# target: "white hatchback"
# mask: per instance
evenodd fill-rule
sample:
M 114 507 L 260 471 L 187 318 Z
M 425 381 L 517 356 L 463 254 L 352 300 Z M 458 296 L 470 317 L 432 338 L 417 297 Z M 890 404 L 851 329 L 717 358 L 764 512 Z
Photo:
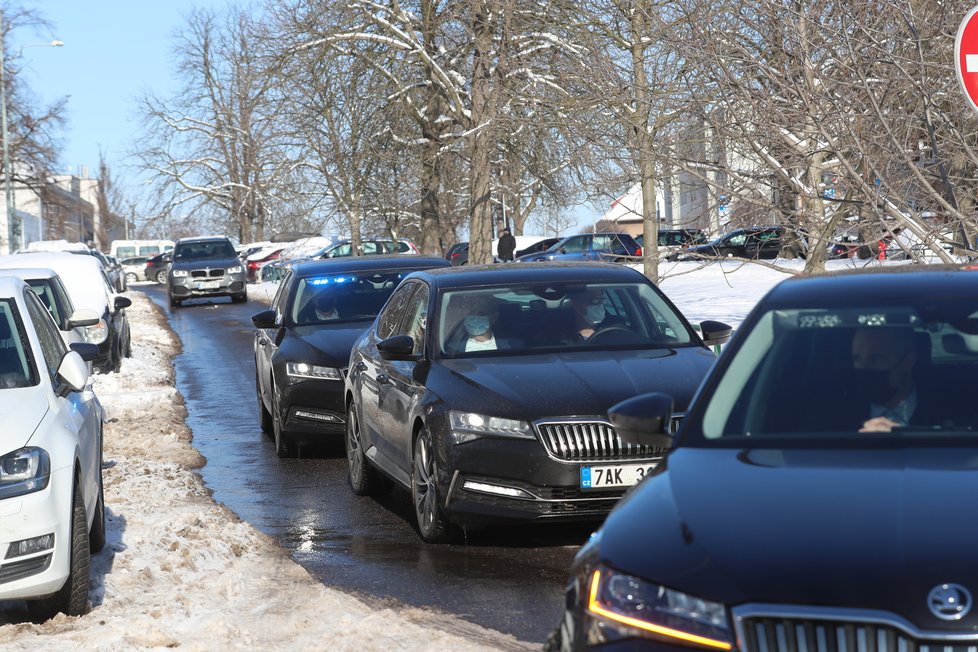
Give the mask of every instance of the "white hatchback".
M 105 547 L 105 525 L 101 467 L 103 410 L 89 383 L 88 367 L 77 352 L 68 349 L 46 308 L 21 278 L 0 275 L 0 411 L 4 422 L 0 434 L 0 600 L 26 599 L 33 618 L 41 622 L 61 611 L 71 616 L 86 613 L 88 603 L 90 554 Z

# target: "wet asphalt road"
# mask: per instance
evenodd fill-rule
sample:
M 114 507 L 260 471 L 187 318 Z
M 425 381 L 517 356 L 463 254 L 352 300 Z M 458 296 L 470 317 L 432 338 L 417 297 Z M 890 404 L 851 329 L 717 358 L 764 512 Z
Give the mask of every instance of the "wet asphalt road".
M 560 620 L 563 590 L 573 555 L 593 527 L 584 526 L 542 526 L 490 529 L 470 535 L 464 544 L 432 546 L 420 541 L 413 525 L 413 511 L 406 491 L 396 491 L 381 499 L 354 496 L 346 483 L 347 466 L 342 441 L 316 449 L 303 449 L 299 459 L 279 459 L 270 440 L 259 429 L 254 375 L 253 332 L 249 316 L 267 307 L 262 303 L 231 304 L 228 299 L 193 301 L 174 311 L 167 307 L 164 286 L 142 285 L 130 289 L 144 292 L 167 313 L 184 349 L 175 361 L 177 387 L 185 398 L 195 447 L 208 459 L 200 474 L 217 499 L 244 520 L 278 540 L 297 562 L 328 586 L 414 606 L 432 607 L 529 642 L 541 643 Z

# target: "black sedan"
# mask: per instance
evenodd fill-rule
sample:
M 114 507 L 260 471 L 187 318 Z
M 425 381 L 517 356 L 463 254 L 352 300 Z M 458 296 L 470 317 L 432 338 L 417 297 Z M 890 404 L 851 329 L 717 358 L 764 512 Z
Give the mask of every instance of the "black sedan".
M 612 404 L 637 393 L 656 390 L 675 393 L 680 414 L 716 357 L 707 346 L 729 338 L 730 328 L 716 322 L 703 322 L 706 343 L 660 291 L 636 270 L 611 264 L 544 263 L 540 265 L 484 266 L 425 271 L 406 278 L 374 322 L 353 347 L 346 386 L 347 450 L 353 492 L 364 495 L 385 487 L 387 477 L 412 493 L 421 538 L 432 543 L 450 538 L 455 526 L 472 527 L 494 522 L 560 519 L 596 519 L 604 516 L 628 487 L 636 483 L 658 463 L 663 450 L 654 446 L 633 446 L 623 443 L 604 415 Z
M 732 257 L 748 259 L 774 259 L 778 257 L 781 251 L 784 231 L 781 227 L 748 227 L 734 230 L 708 243 L 697 246 L 691 246 L 681 252 L 670 254 L 670 259 L 689 260 L 718 257 Z
M 655 649 L 687 647 L 753 652 L 947 650 L 962 651 L 978 647 L 978 567 L 974 552 L 978 544 L 978 406 L 971 395 L 978 372 L 978 267 L 905 270 L 892 267 L 879 271 L 798 278 L 781 283 L 758 304 L 704 383 L 676 440 L 661 427 L 670 419 L 670 396 L 639 396 L 612 409 L 611 420 L 629 441 L 673 447 L 662 464 L 620 504 L 577 556 L 567 594 L 565 617 L 548 647 L 552 649 Z
M 343 381 L 353 342 L 370 324 L 403 277 L 416 270 L 449 266 L 448 262 L 439 257 L 405 256 L 368 256 L 299 263 L 287 268 L 270 309 L 254 315 L 252 321 L 257 329 L 254 344 L 256 371 L 256 386 L 262 430 L 273 435 L 278 456 L 290 456 L 297 445 L 320 442 L 331 435 L 342 435 L 345 431 L 345 408 L 343 396 Z

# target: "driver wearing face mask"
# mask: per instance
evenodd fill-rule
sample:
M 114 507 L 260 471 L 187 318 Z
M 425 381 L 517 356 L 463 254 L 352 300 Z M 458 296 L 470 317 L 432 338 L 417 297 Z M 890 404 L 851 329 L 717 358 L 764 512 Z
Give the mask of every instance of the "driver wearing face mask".
M 875 329 L 866 328 L 855 332 L 852 342 L 852 371 L 858 377 L 860 386 L 869 393 L 869 419 L 865 421 L 859 432 L 890 432 L 893 428 L 908 425 L 917 408 L 918 396 L 913 374 L 916 356 L 912 329 L 883 328 Z
M 575 322 L 574 327 L 578 336 L 582 340 L 587 340 L 604 327 L 604 322 L 607 316 L 602 294 L 599 290 L 589 290 L 570 296 L 571 304 Z

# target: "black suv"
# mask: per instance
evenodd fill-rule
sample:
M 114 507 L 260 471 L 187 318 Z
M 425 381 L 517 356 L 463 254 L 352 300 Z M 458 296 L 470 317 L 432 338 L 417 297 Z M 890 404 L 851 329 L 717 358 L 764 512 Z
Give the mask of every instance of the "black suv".
M 737 229 L 719 237 L 714 241 L 698 246 L 688 248 L 676 257 L 680 260 L 701 259 L 711 257 L 733 257 L 749 259 L 774 259 L 779 256 L 783 243 L 784 229 L 780 227 L 750 227 Z
M 184 299 L 229 296 L 234 303 L 247 301 L 246 278 L 245 268 L 237 255 L 234 247 L 227 237 L 217 237 L 205 237 L 185 238 L 178 240 L 172 253 L 172 259 L 167 275 L 167 280 L 169 303 L 171 307 L 178 307 Z

